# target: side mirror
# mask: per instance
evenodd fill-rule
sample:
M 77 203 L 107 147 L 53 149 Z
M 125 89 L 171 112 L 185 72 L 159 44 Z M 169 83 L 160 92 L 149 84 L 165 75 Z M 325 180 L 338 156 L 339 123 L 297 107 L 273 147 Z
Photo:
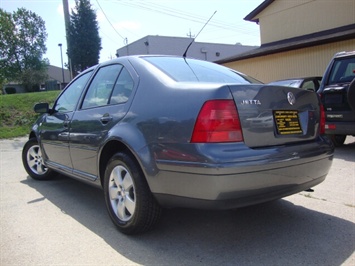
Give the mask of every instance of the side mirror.
M 34 110 L 37 113 L 41 113 L 41 114 L 45 113 L 49 113 L 49 104 L 47 103 L 37 103 L 36 105 L 35 103 Z

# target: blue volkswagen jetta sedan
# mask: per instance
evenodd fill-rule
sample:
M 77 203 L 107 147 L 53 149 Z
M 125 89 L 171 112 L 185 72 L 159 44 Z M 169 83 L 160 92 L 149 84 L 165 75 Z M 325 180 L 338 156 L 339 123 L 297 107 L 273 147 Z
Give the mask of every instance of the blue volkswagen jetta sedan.
M 126 234 L 135 234 L 149 230 L 159 219 L 162 208 L 182 207 L 210 209 L 230 209 L 259 203 L 281 198 L 315 186 L 324 180 L 332 164 L 333 146 L 324 135 L 325 120 L 324 111 L 316 93 L 295 88 L 260 84 L 254 79 L 236 71 L 213 63 L 183 57 L 146 55 L 122 57 L 95 66 L 81 73 L 63 90 L 51 108 L 47 103 L 39 103 L 33 109 L 42 115 L 33 126 L 23 150 L 22 158 L 25 169 L 32 178 L 40 180 L 48 179 L 59 173 L 102 187 L 109 216 L 120 231 Z M 258 125 L 260 114 L 269 119 L 262 127 Z

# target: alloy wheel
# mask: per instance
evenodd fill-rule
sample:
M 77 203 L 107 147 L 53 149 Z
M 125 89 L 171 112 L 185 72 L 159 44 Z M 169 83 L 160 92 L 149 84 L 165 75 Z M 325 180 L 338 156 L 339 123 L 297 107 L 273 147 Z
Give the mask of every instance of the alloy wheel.
M 136 204 L 135 189 L 132 177 L 128 170 L 123 166 L 120 165 L 115 167 L 112 171 L 110 175 L 109 185 L 109 195 L 111 206 L 114 212 L 118 218 L 122 221 L 129 221 L 135 213 Z
M 32 145 L 34 146 L 30 147 L 27 153 L 27 163 L 32 172 L 38 175 L 43 175 L 47 173 L 48 169 L 48 168 L 44 166 L 43 161 L 41 150 L 39 146 L 40 145 Z

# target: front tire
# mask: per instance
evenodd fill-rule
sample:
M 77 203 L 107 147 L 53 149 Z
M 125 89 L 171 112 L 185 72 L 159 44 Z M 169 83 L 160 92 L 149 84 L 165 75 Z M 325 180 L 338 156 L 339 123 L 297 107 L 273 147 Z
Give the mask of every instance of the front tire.
M 136 161 L 130 156 L 124 153 L 116 153 L 110 160 L 106 168 L 104 180 L 104 191 L 106 206 L 111 219 L 118 229 L 120 231 L 125 234 L 135 234 L 142 233 L 151 229 L 156 224 L 160 217 L 161 213 L 161 208 L 153 197 L 146 181 L 143 173 Z
M 54 171 L 46 167 L 43 162 L 42 153 L 40 147 L 36 138 L 30 138 L 26 143 L 23 148 L 22 153 L 22 159 L 24 167 L 29 176 L 37 180 L 46 180 L 51 178 L 55 176 L 56 174 Z

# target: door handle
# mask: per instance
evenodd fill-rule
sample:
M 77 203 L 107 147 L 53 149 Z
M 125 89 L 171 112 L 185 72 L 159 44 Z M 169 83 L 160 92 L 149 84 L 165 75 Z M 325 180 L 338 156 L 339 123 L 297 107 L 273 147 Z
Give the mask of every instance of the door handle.
M 104 114 L 100 119 L 101 123 L 105 125 L 111 121 L 112 121 L 113 118 L 108 114 Z

